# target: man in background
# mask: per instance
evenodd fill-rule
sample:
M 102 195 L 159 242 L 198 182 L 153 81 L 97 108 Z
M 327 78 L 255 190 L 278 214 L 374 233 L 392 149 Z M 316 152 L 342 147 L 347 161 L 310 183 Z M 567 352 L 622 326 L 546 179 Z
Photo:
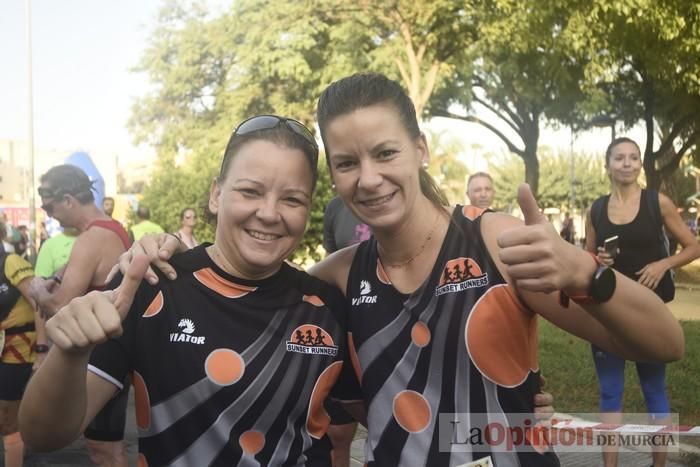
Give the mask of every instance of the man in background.
M 470 204 L 481 209 L 486 209 L 492 206 L 495 193 L 493 185 L 493 179 L 488 173 L 482 172 L 476 172 L 468 178 L 466 194 Z
M 42 207 L 48 215 L 59 221 L 64 228 L 75 228 L 78 233 L 62 275 L 48 279 L 34 278 L 32 284 L 32 297 L 44 316 L 51 316 L 72 299 L 93 290 L 101 290 L 109 272 L 120 256 L 131 244 L 122 225 L 111 218 L 96 206 L 92 183 L 86 174 L 78 167 L 71 165 L 60 165 L 52 168 L 40 178 L 39 194 L 42 202 Z M 125 387 L 95 418 L 85 432 L 86 443 L 92 461 L 99 466 L 128 466 L 123 440 L 129 387 Z
M 164 229 L 159 225 L 151 221 L 150 220 L 150 211 L 148 207 L 140 205 L 137 210 L 137 217 L 139 221 L 129 229 L 129 238 L 133 241 L 139 241 L 145 234 L 152 233 L 163 233 Z
M 102 204 L 102 208 L 104 213 L 111 218 L 113 217 L 113 213 L 115 206 L 115 202 L 114 198 L 110 197 L 105 197 L 103 200 Z

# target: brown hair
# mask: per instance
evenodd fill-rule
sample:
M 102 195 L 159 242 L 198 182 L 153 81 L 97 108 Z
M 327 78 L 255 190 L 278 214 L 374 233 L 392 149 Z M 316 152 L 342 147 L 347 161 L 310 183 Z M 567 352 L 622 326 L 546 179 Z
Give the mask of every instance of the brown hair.
M 331 121 L 336 117 L 347 114 L 355 110 L 379 104 L 389 104 L 396 109 L 404 128 L 412 138 L 417 139 L 422 136 L 417 121 L 415 106 L 398 82 L 394 81 L 379 73 L 361 73 L 349 76 L 333 83 L 324 90 L 319 99 L 317 109 L 317 120 L 324 146 L 328 148 L 325 132 Z M 419 168 L 419 180 L 421 192 L 437 207 L 449 206 L 447 198 L 436 182 L 424 168 Z M 332 171 L 330 162 L 327 167 Z M 328 162 L 328 150 L 325 157 Z
M 315 190 L 316 183 L 318 176 L 318 170 L 316 162 L 318 157 L 318 150 L 313 148 L 304 138 L 290 130 L 284 125 L 279 125 L 274 128 L 254 131 L 240 135 L 233 132 L 230 137 L 222 159 L 222 163 L 219 175 L 217 179 L 220 183 L 224 180 L 228 171 L 231 162 L 241 148 L 249 142 L 259 140 L 268 141 L 288 148 L 301 150 L 308 162 L 312 173 L 312 180 L 311 193 Z

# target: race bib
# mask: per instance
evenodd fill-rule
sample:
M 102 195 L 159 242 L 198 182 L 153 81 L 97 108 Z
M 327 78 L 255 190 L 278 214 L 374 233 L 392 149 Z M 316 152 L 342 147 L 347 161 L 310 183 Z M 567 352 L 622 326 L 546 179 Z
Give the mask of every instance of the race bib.
M 457 466 L 458 467 L 493 467 L 493 464 L 490 456 L 483 458 Z

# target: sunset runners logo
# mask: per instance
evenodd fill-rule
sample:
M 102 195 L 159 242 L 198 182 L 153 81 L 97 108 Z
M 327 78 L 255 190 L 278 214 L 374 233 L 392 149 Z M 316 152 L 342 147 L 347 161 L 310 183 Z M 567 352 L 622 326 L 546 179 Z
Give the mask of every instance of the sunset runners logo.
M 438 285 L 435 291 L 435 295 L 438 296 L 448 293 L 456 293 L 468 289 L 487 286 L 489 282 L 487 273 L 483 273 L 479 266 L 472 258 L 460 258 L 449 260 L 446 264 Z
M 305 324 L 296 328 L 292 333 L 291 337 L 286 343 L 286 351 L 312 355 L 324 355 L 337 356 L 338 348 L 334 343 L 332 338 L 323 328 L 313 325 Z

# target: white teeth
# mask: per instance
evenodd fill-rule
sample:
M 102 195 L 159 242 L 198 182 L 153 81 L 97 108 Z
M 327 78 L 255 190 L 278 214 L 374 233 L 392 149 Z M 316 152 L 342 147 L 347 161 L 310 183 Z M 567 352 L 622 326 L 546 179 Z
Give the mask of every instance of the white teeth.
M 388 201 L 392 198 L 393 194 L 394 193 L 391 194 L 383 197 L 365 201 L 363 203 L 369 206 L 375 206 Z
M 260 240 L 269 241 L 270 241 L 280 237 L 279 236 L 270 234 L 267 234 L 260 232 L 248 230 L 248 233 L 253 237 Z

